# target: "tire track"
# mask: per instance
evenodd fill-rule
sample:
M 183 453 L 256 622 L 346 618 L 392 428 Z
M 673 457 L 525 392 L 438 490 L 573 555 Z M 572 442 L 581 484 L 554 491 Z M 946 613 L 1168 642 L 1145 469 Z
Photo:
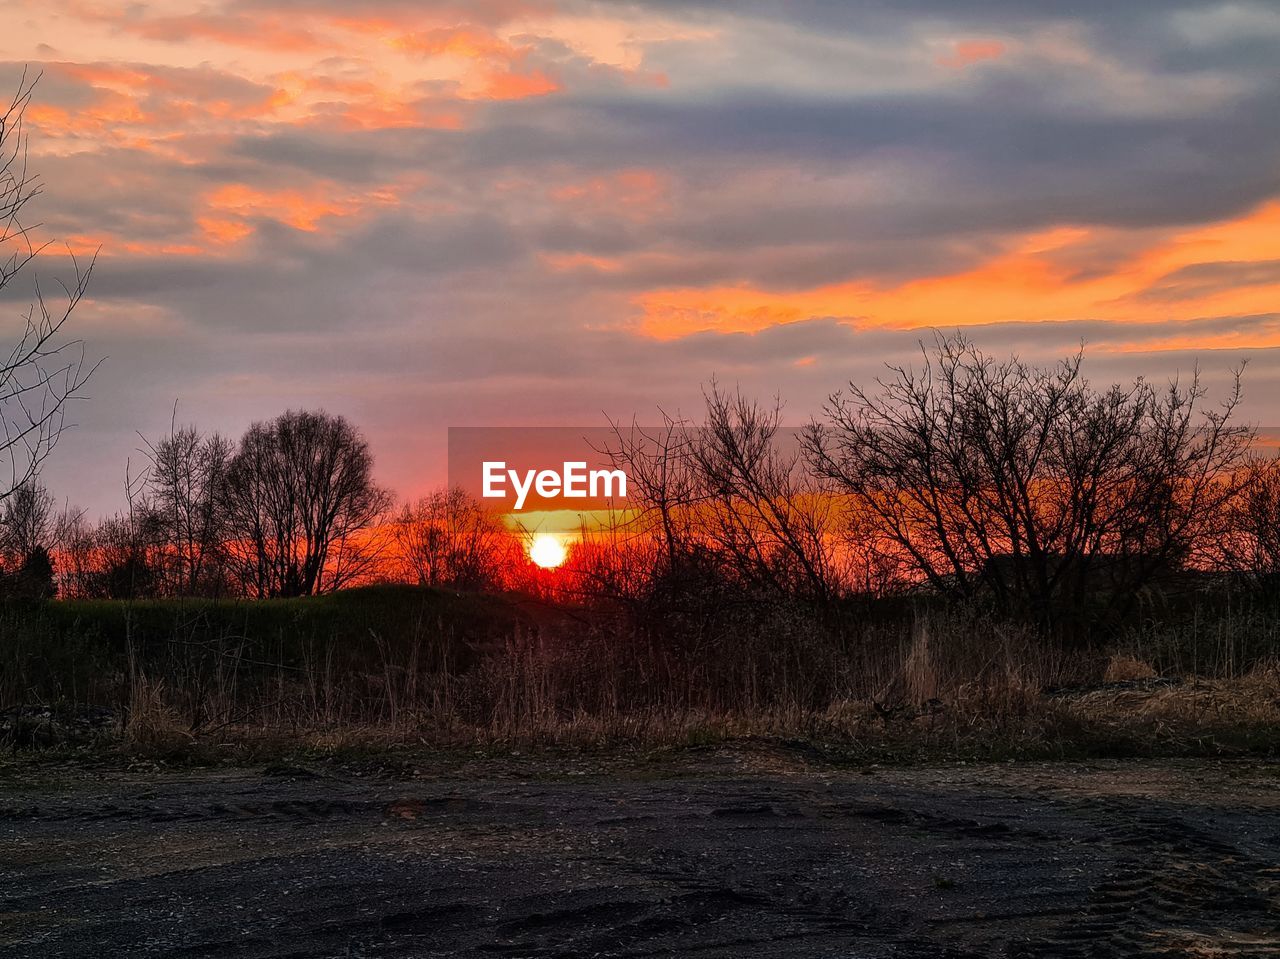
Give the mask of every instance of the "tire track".
M 1113 871 L 1095 887 L 1086 906 L 1049 936 L 1010 953 L 1018 957 L 1086 957 L 1090 959 L 1207 956 L 1280 957 L 1280 872 L 1275 863 L 1262 860 L 1189 821 L 1185 810 L 1176 814 L 1115 802 L 1083 801 L 1072 805 L 1100 824 L 1101 840 L 1124 852 Z

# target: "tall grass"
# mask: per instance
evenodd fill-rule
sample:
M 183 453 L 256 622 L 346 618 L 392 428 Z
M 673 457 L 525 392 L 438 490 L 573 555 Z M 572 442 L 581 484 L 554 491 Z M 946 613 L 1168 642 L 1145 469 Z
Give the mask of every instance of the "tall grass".
M 313 599 L 257 602 L 64 602 L 6 605 L 0 612 L 0 708 L 21 704 L 96 704 L 116 711 L 126 742 L 160 752 L 255 738 L 320 746 L 366 741 L 438 744 L 677 742 L 718 735 L 776 735 L 846 743 L 1002 748 L 1000 744 L 1051 751 L 1074 741 L 1087 716 L 1044 690 L 1165 674 L 1219 681 L 1263 676 L 1259 690 L 1276 680 L 1266 667 L 1276 647 L 1276 620 L 1258 606 L 1222 606 L 1171 623 L 1150 619 L 1120 634 L 1111 649 L 1065 652 L 1044 642 L 1027 628 L 968 611 L 911 603 L 850 612 L 833 620 L 801 605 L 776 602 L 719 609 L 674 628 L 620 613 L 565 608 L 539 601 L 402 587 L 378 587 Z

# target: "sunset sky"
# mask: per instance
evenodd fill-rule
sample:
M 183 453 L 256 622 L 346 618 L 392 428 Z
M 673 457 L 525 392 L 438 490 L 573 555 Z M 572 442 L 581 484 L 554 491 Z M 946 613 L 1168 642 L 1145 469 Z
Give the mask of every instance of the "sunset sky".
M 664 407 L 695 412 L 700 384 L 713 375 L 761 395 L 783 394 L 792 421 L 802 422 L 831 390 L 909 355 L 927 327 L 970 326 L 980 347 L 1048 359 L 1087 342 L 1094 379 L 1223 370 L 1248 357 L 1246 416 L 1268 424 L 1280 421 L 1280 4 L 1120 0 L 1030 4 L 1020 0 L 836 2 L 347 2 L 316 0 L 174 3 L 7 0 L 0 18 L 0 88 L 16 90 L 24 66 L 44 72 L 28 114 L 32 165 L 43 175 L 42 234 L 83 255 L 102 249 L 90 294 L 73 323 L 92 355 L 107 357 L 45 475 L 52 490 L 99 513 L 119 508 L 126 459 L 177 417 L 236 435 L 250 422 L 299 405 L 347 414 L 370 436 L 383 482 L 409 494 L 443 481 L 447 426 L 593 423 Z M 30 294 L 29 278 L 0 302 L 10 324 Z M 38 271 L 45 282 L 68 271 L 62 257 L 46 255 Z

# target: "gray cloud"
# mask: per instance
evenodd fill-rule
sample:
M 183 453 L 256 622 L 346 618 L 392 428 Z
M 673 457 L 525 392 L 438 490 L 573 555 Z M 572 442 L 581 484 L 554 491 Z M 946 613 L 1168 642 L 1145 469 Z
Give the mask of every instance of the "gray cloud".
M 441 478 L 433 462 L 448 424 L 563 421 L 698 404 L 698 385 L 714 373 L 759 393 L 783 392 L 798 422 L 847 379 L 872 377 L 886 360 L 909 360 L 926 331 L 873 330 L 854 317 L 816 317 L 754 333 L 702 333 L 662 343 L 633 334 L 637 298 L 653 288 L 752 285 L 783 291 L 861 280 L 885 286 L 969 268 L 1000 252 L 1009 237 L 1068 224 L 1098 232 L 1054 260 L 1077 281 L 1105 275 L 1162 230 L 1223 220 L 1280 195 L 1279 34 L 1269 33 L 1273 9 L 1260 5 L 1140 0 L 1032 4 L 1001 0 L 956 5 L 945 0 L 714 3 L 570 3 L 569 13 L 667 17 L 711 38 L 655 41 L 644 47 L 641 74 L 665 74 L 666 88 L 588 59 L 556 38 L 528 37 L 529 65 L 552 72 L 563 88 L 551 97 L 457 103 L 462 129 L 342 127 L 339 99 L 306 123 L 283 124 L 247 111 L 231 121 L 198 113 L 210 101 L 248 108 L 272 95 L 272 86 L 206 67 L 185 70 L 130 63 L 157 78 L 140 107 L 163 118 L 181 107 L 196 111 L 160 149 L 70 136 L 37 155 L 47 188 L 39 210 L 51 235 L 109 238 L 79 330 L 108 361 L 49 475 L 56 486 L 98 511 L 119 500 L 100 480 L 121 470 L 141 431 L 164 430 L 176 396 L 186 417 L 231 432 L 289 405 L 321 405 L 352 415 L 369 430 L 389 481 L 407 490 Z M 1200 263 L 1169 273 L 1143 294 L 1170 307 L 1166 324 L 1090 320 L 971 328 L 978 343 L 1048 359 L 1089 341 L 1091 369 L 1111 378 L 1189 368 L 1193 354 L 1166 350 L 1168 343 L 1275 336 L 1278 316 L 1181 316 L 1180 298 L 1280 280 L 1276 263 Z M 233 212 L 252 235 L 198 257 L 163 250 L 202 239 L 209 192 L 229 183 L 254 191 L 357 197 L 349 214 L 321 218 L 314 232 L 287 225 L 269 205 Z M 368 11 L 494 26 L 520 16 L 518 3 L 431 5 L 385 0 Z M 38 99 L 70 111 L 87 110 L 97 96 L 80 71 L 50 64 Z M 350 13 L 338 0 L 255 0 L 227 5 L 235 16 Z M 1228 350 L 1213 363 L 1251 355 L 1251 397 L 1280 397 L 1280 361 L 1272 350 Z M 957 70 L 936 63 L 963 40 L 1002 42 L 1001 54 Z M 628 204 L 612 178 L 639 169 L 655 173 L 660 194 Z M 404 108 L 425 120 L 451 93 L 437 82 L 419 83 Z M 65 274 L 69 264 L 49 255 L 41 275 Z M 394 185 L 399 203 L 364 202 Z
M 1142 293 L 1144 299 L 1161 301 L 1174 301 L 1188 296 L 1219 292 L 1251 286 L 1268 285 L 1280 283 L 1280 259 L 1265 261 L 1223 262 L 1200 263 L 1184 267 L 1166 275 Z

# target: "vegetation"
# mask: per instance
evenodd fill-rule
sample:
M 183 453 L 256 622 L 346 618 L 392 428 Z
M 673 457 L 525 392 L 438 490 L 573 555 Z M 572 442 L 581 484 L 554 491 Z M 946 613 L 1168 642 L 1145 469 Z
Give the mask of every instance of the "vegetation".
M 1222 408 L 1205 408 L 1198 376 L 1184 387 L 1174 383 L 1163 391 L 1144 381 L 1097 391 L 1082 378 L 1080 353 L 1052 368 L 1035 368 L 1013 359 L 997 363 L 959 337 L 942 339 L 920 370 L 897 368 L 876 395 L 854 386 L 829 402 L 825 424 L 810 430 L 808 444 L 816 470 L 859 511 L 870 554 L 885 568 L 966 600 L 985 594 L 999 608 L 1032 621 L 1046 634 L 1088 627 L 1084 612 L 1094 616 L 1121 613 L 1139 589 L 1194 560 L 1199 545 L 1221 537 L 1220 520 L 1235 497 L 1253 432 L 1230 421 L 1239 400 L 1239 380 Z
M 961 336 L 939 337 L 917 368 L 895 367 L 873 388 L 850 383 L 801 434 L 787 435 L 780 401 L 769 406 L 711 384 L 702 422 L 666 418 L 658 431 L 615 428 L 611 459 L 630 476 L 629 515 L 615 526 L 584 531 L 565 567 L 550 575 L 534 569 L 512 531 L 458 490 L 443 490 L 399 507 L 375 478 L 372 451 L 353 423 L 319 410 L 293 410 L 251 426 L 237 441 L 178 424 L 146 448 L 147 470 L 125 478 L 126 509 L 95 524 L 42 487 L 38 467 L 60 435 L 65 410 L 91 371 L 61 332 L 89 277 L 83 272 L 59 313 L 38 297 L 0 379 L 0 455 L 13 477 L 0 491 L 0 709 L 13 744 L 59 739 L 82 706 L 114 718 L 124 740 L 158 748 L 254 736 L 334 737 L 360 731 L 435 742 L 674 741 L 689 735 L 766 733 L 845 743 L 1055 752 L 1142 748 L 1271 750 L 1276 730 L 1276 583 L 1280 575 L 1280 466 L 1254 452 L 1254 431 L 1236 422 L 1241 375 L 1220 405 L 1212 405 L 1198 377 L 1160 389 L 1142 380 L 1095 389 L 1084 377 L 1080 353 L 1048 368 L 986 356 Z M 31 89 L 24 86 L 0 125 L 0 245 L 18 249 L 0 267 L 1 291 L 37 253 L 17 216 L 38 188 L 23 166 L 21 116 Z M 1136 691 L 1160 707 L 1116 726 L 1093 694 Z

